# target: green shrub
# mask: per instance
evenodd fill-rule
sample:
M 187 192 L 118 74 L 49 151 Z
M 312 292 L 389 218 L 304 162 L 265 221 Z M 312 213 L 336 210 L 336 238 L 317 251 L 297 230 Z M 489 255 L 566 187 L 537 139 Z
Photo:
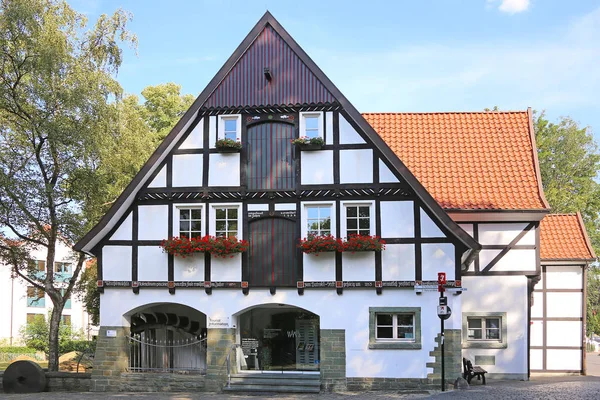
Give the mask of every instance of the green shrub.
M 2 346 L 4 347 L 0 347 L 0 353 L 4 354 L 8 353 L 15 354 L 35 354 L 37 350 L 36 349 L 24 346 Z

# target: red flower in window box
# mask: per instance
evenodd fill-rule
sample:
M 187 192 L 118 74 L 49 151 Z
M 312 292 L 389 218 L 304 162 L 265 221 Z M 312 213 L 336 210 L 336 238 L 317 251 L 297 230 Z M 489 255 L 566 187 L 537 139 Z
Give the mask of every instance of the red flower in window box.
M 247 251 L 249 246 L 247 241 L 238 239 L 234 237 L 229 238 L 209 236 L 189 238 L 185 236 L 162 240 L 160 247 L 163 249 L 163 252 L 184 258 L 194 255 L 195 253 L 208 252 L 217 257 L 233 257 L 234 254 Z
M 309 235 L 308 237 L 300 240 L 299 246 L 304 253 L 316 253 L 316 255 L 321 252 L 332 252 L 339 251 L 340 247 L 342 243 L 341 239 L 337 239 L 331 235 L 325 235 L 321 236 L 315 235 Z
M 352 234 L 343 242 L 339 251 L 342 252 L 350 252 L 377 251 L 381 251 L 385 250 L 385 241 L 378 236 L 364 235 Z
M 223 138 L 225 139 L 220 139 L 216 141 L 215 146 L 219 151 L 228 152 L 236 152 L 240 151 L 242 147 L 242 143 L 238 140 L 234 140 L 230 139 Z

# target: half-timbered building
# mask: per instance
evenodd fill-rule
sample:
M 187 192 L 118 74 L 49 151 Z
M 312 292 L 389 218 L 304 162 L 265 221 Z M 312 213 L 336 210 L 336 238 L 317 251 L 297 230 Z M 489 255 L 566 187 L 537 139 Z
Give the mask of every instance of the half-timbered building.
M 268 11 L 218 72 L 101 221 L 75 247 L 97 257 L 101 310 L 101 325 L 94 379 L 96 390 L 118 390 L 120 379 L 131 379 L 131 372 L 162 370 L 204 373 L 207 388 L 217 389 L 237 382 L 240 390 L 251 390 L 247 376 L 261 372 L 258 389 L 272 373 L 293 373 L 299 384 L 316 381 L 316 389 L 371 388 L 410 385 L 430 385 L 440 378 L 440 321 L 437 315 L 437 275 L 444 271 L 451 316 L 445 323 L 446 377 L 453 379 L 459 375 L 463 355 L 486 367 L 491 375 L 521 379 L 529 377 L 530 295 L 541 273 L 539 223 L 549 210 L 541 186 L 530 110 L 519 112 L 360 114 Z M 185 258 L 163 251 L 164 239 L 207 236 L 246 239 L 248 251 L 218 253 L 195 243 L 201 251 Z M 366 251 L 336 243 L 336 251 L 306 252 L 298 242 L 316 235 L 340 238 L 373 236 L 385 240 L 385 248 Z M 295 139 L 316 139 L 307 147 Z M 233 381 L 226 380 L 229 371 L 238 372 Z M 229 138 L 229 147 L 216 146 Z M 122 348 L 122 352 L 106 351 L 111 347 Z M 185 355 L 180 349 L 192 345 Z
M 585 330 L 586 320 L 586 269 L 590 263 L 596 260 L 596 256 L 589 240 L 581 215 L 577 214 L 552 214 L 543 219 L 541 225 L 541 280 L 535 287 L 531 312 L 531 373 L 565 373 L 586 374 Z

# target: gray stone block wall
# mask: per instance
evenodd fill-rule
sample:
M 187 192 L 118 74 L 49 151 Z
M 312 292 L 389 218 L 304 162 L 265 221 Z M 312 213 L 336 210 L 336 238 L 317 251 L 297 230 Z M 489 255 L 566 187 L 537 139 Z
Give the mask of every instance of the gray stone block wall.
M 227 382 L 227 355 L 230 353 L 232 374 L 237 372 L 236 363 L 235 351 L 230 351 L 235 343 L 236 329 L 232 328 L 212 328 L 207 330 L 207 361 L 206 384 L 205 386 L 208 391 L 221 391 Z
M 453 384 L 454 380 L 462 375 L 462 361 L 461 330 L 451 329 L 446 329 L 445 332 L 444 355 L 445 373 L 446 383 Z M 433 374 L 428 374 L 428 378 L 437 383 L 441 383 L 441 347 L 440 345 L 441 337 L 439 333 L 435 340 L 436 346 L 433 351 L 430 352 L 429 355 L 435 357 L 435 362 L 427 363 L 427 367 L 433 368 Z
M 91 391 L 105 392 L 116 391 L 120 391 L 120 379 L 121 373 L 126 371 L 128 367 L 128 338 L 130 331 L 128 327 L 116 326 L 101 326 L 99 330 L 93 367 L 91 381 L 92 379 Z M 106 337 L 107 330 L 116 331 L 116 337 Z
M 47 385 L 45 390 L 52 392 L 60 391 L 73 392 L 88 392 L 91 388 L 91 374 L 87 373 L 61 372 L 46 372 Z
M 416 378 L 366 378 L 355 377 L 351 378 L 347 378 L 347 390 L 361 392 L 359 391 L 396 390 L 400 390 L 404 391 L 413 390 L 434 390 L 439 389 L 439 384 L 436 386 L 433 379 L 426 378 L 422 379 Z
M 187 375 L 183 374 L 163 373 L 122 373 L 120 380 L 120 391 L 125 392 L 196 392 L 203 391 L 205 386 L 205 376 L 193 374 Z
M 344 391 L 347 389 L 346 372 L 346 358 L 345 335 L 345 329 L 320 329 L 320 364 L 321 386 L 322 390 L 332 392 Z

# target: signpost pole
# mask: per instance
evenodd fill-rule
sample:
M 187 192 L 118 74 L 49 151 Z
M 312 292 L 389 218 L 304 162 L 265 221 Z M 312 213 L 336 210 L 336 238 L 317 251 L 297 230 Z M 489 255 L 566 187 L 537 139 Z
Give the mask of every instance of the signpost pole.
M 445 392 L 445 360 L 444 355 L 445 351 L 444 344 L 444 323 L 445 319 L 441 317 L 441 390 Z M 444 298 L 444 292 L 440 292 L 440 298 Z

